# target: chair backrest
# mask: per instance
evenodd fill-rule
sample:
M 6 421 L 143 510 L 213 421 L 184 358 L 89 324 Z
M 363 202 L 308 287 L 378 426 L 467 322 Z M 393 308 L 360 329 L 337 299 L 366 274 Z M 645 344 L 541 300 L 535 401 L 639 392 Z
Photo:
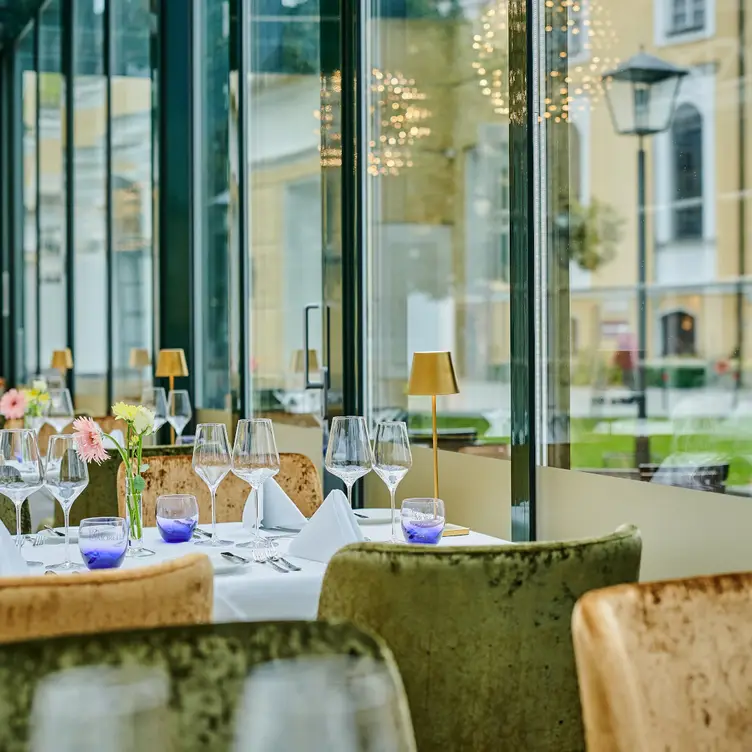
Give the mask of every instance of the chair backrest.
M 7 497 L 0 497 L 0 520 L 6 527 L 11 535 L 15 535 L 17 527 L 16 522 L 16 509 L 13 503 Z M 28 535 L 31 531 L 31 519 L 29 506 L 29 502 L 25 501 L 22 506 L 21 511 L 21 532 Z
M 89 517 L 108 516 L 118 515 L 118 489 L 117 480 L 121 459 L 116 451 L 110 450 L 108 459 L 99 465 L 93 462 L 88 466 L 89 474 L 89 484 L 84 492 L 76 501 L 70 509 L 70 525 L 78 525 L 82 519 Z M 151 457 L 157 455 L 192 455 L 193 448 L 189 446 L 144 446 L 143 455 L 147 460 Z M 59 504 L 55 504 L 55 523 L 58 527 L 64 524 L 62 510 Z
M 211 522 L 211 499 L 207 486 L 192 469 L 192 455 L 165 455 L 149 457 L 149 470 L 143 475 L 146 484 L 143 496 L 143 517 L 145 526 L 154 526 L 156 522 L 156 499 L 163 494 L 193 494 L 198 500 L 200 523 Z M 304 455 L 281 453 L 280 458 L 280 473 L 274 478 L 306 517 L 311 516 L 322 503 L 322 491 L 317 471 L 311 460 Z M 250 492 L 250 486 L 230 472 L 218 487 L 216 508 L 217 522 L 237 522 L 241 520 L 244 506 Z M 118 472 L 117 494 L 119 515 L 125 517 L 125 467 L 121 466 Z
M 17 642 L 33 638 L 168 625 L 201 623 L 210 621 L 213 604 L 213 567 L 205 554 L 191 554 L 181 558 L 155 565 L 106 571 L 89 572 L 75 576 L 48 577 L 44 576 L 0 578 L 0 643 Z
M 752 572 L 673 581 L 619 586 L 586 594 L 577 605 L 573 617 L 573 632 L 588 750 L 594 752 L 651 752 L 655 750 L 718 750 L 740 752 L 752 749 L 752 672 L 748 671 L 752 614 Z
M 604 538 L 577 541 L 494 546 L 437 548 L 366 543 L 347 547 L 334 555 L 326 571 L 319 606 L 319 618 L 347 620 L 382 637 L 394 654 L 404 680 L 419 750 L 472 750 L 478 752 L 505 750 L 573 752 L 584 748 L 577 683 L 570 629 L 571 612 L 578 597 L 588 590 L 638 578 L 642 542 L 635 527 L 625 527 Z
M 62 668 L 103 663 L 110 665 L 141 663 L 165 668 L 171 679 L 170 723 L 174 738 L 180 738 L 180 752 L 224 752 L 231 749 L 235 720 L 235 710 L 242 695 L 244 680 L 254 667 L 272 660 L 305 657 L 345 655 L 374 661 L 385 666 L 392 678 L 399 706 L 400 744 L 394 752 L 412 752 L 415 747 L 401 681 L 391 654 L 381 641 L 346 624 L 289 621 L 277 623 L 235 623 L 109 633 L 29 642 L 0 647 L 0 748 L 6 752 L 25 752 L 28 748 L 29 718 L 35 687 L 46 675 Z

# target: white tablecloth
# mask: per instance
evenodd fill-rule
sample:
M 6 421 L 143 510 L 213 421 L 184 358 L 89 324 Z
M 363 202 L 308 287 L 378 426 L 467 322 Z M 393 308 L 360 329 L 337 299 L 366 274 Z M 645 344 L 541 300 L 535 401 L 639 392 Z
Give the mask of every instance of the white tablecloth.
M 230 572 L 215 575 L 214 592 L 214 620 L 218 622 L 238 621 L 316 619 L 319 596 L 326 565 L 288 556 L 291 562 L 301 567 L 302 571 L 282 574 L 267 565 L 253 563 Z M 147 566 L 195 552 L 209 554 L 213 559 L 226 549 L 251 559 L 251 552 L 247 549 L 231 547 L 212 549 L 191 543 L 169 544 L 163 542 L 156 528 L 144 528 L 144 545 L 155 552 L 155 556 L 137 559 L 126 558 L 122 568 Z M 27 543 L 22 549 L 24 558 L 50 564 L 61 562 L 64 557 L 64 547 L 62 541 L 34 547 Z M 472 531 L 469 535 L 444 538 L 439 545 L 443 546 L 500 544 L 506 541 Z M 217 526 L 220 537 L 238 542 L 249 540 L 240 523 L 224 523 Z M 389 524 L 363 524 L 364 534 L 373 541 L 388 541 L 391 532 Z M 284 556 L 290 542 L 290 538 L 277 538 L 278 550 Z M 82 562 L 77 544 L 71 544 L 71 559 Z M 39 574 L 42 570 L 30 568 L 29 574 Z M 383 515 L 383 510 L 374 510 L 374 514 Z M 203 529 L 208 530 L 210 526 L 202 525 Z

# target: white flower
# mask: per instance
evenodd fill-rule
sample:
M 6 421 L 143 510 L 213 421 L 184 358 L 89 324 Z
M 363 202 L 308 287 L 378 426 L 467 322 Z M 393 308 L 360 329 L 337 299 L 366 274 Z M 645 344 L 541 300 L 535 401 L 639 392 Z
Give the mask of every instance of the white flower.
M 133 425 L 136 433 L 140 435 L 153 433 L 154 427 L 155 416 L 153 412 L 144 406 L 138 406 L 133 419 Z
M 32 386 L 33 390 L 40 392 L 40 393 L 47 392 L 48 389 L 46 380 L 42 379 L 37 379 L 32 382 Z

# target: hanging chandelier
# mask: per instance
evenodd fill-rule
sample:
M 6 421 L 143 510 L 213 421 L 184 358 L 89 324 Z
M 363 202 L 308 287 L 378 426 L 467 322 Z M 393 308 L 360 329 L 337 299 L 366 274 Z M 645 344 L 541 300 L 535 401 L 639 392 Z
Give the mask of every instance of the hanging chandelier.
M 602 95 L 601 75 L 618 64 L 619 59 L 610 55 L 617 43 L 617 36 L 607 12 L 597 0 L 545 0 L 545 48 L 546 90 L 544 94 L 544 118 L 552 118 L 557 122 L 567 120 L 572 109 L 585 109 L 598 103 Z M 476 73 L 482 94 L 488 97 L 496 115 L 509 116 L 508 65 L 508 0 L 496 0 L 488 5 L 476 23 L 473 35 L 473 48 L 475 55 L 472 66 Z
M 431 134 L 427 123 L 432 113 L 423 105 L 427 95 L 416 88 L 414 79 L 409 79 L 401 74 L 373 69 L 370 90 L 369 112 L 372 131 L 368 146 L 368 173 L 373 176 L 388 175 L 398 175 L 400 171 L 413 166 L 412 148 L 417 141 Z M 341 92 L 341 71 L 336 71 L 330 76 L 322 77 L 320 110 L 314 112 L 314 116 L 320 123 L 320 158 L 322 167 L 339 167 L 342 163 L 341 127 L 339 121 L 339 103 Z

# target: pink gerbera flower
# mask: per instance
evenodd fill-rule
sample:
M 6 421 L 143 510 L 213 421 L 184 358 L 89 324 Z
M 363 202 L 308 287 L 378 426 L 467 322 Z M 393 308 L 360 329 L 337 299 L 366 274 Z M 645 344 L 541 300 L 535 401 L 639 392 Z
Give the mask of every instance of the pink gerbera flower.
M 26 406 L 26 400 L 23 394 L 15 389 L 9 389 L 0 399 L 0 411 L 6 420 L 12 420 L 23 419 Z
M 73 436 L 75 440 L 78 454 L 84 461 L 88 463 L 93 461 L 99 464 L 108 458 L 108 454 L 106 449 L 103 444 L 101 429 L 93 419 L 85 417 L 77 418 L 73 423 L 73 427 L 74 431 Z

